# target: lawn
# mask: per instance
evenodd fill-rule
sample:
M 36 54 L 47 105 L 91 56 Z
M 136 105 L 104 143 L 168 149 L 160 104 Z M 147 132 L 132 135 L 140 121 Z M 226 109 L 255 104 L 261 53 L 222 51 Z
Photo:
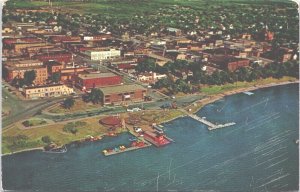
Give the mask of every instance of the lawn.
M 43 119 L 37 118 L 33 118 L 26 120 L 21 123 L 26 127 L 38 126 L 39 125 L 47 124 L 47 121 Z
M 69 109 L 65 109 L 64 107 L 59 104 L 52 107 L 48 108 L 48 111 L 51 113 L 57 113 L 55 114 L 61 113 L 65 113 L 63 114 L 69 113 L 80 112 L 94 109 L 98 109 L 102 107 L 102 105 L 100 104 L 87 103 L 83 101 L 80 99 L 76 99 L 74 105 L 74 106 Z
M 179 110 L 174 109 L 172 110 L 167 110 L 147 111 L 136 113 L 134 115 L 135 118 L 141 119 L 141 124 L 146 124 L 151 125 L 149 124 L 155 123 L 159 124 L 173 119 L 180 116 L 184 115 L 184 113 L 183 112 Z
M 205 94 L 210 95 L 217 94 L 236 89 L 241 88 L 245 88 L 253 86 L 263 85 L 273 83 L 277 83 L 296 80 L 296 78 L 290 77 L 284 77 L 280 79 L 279 79 L 270 78 L 262 79 L 251 82 L 237 82 L 233 84 L 217 85 L 209 86 L 205 86 L 201 88 L 201 92 Z
M 86 119 L 80 121 L 87 123 L 82 126 L 77 126 L 78 132 L 75 134 L 70 133 L 63 130 L 64 127 L 68 122 L 61 123 L 57 124 L 47 125 L 36 128 L 26 129 L 20 129 L 15 126 L 9 129 L 3 130 L 2 135 L 3 139 L 2 140 L 2 153 L 8 153 L 14 151 L 18 151 L 31 148 L 42 147 L 46 144 L 40 141 L 43 136 L 49 136 L 56 144 L 61 145 L 69 143 L 73 141 L 82 139 L 89 135 L 96 136 L 107 132 L 107 127 L 102 126 L 99 122 L 100 117 L 96 117 L 92 118 Z M 10 147 L 13 145 L 13 141 L 12 137 L 16 137 L 19 136 L 25 136 L 29 139 L 14 148 Z

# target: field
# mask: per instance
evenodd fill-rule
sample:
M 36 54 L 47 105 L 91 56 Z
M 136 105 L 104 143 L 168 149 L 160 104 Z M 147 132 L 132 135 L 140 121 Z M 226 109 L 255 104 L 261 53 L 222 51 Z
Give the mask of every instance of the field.
M 271 4 L 275 2 L 278 4 L 283 2 L 278 0 L 268 1 L 258 1 L 236 0 L 217 0 L 213 1 L 195 0 L 95 0 L 88 2 L 73 2 L 53 1 L 53 7 L 58 7 L 69 10 L 75 13 L 89 13 L 106 15 L 113 16 L 118 16 L 129 17 L 137 15 L 151 14 L 155 12 L 161 8 L 170 7 L 176 5 L 189 7 L 193 9 L 209 10 L 209 8 L 217 6 L 228 6 L 231 4 L 241 4 L 245 5 L 250 4 L 273 5 Z M 32 8 L 32 9 L 41 7 L 48 6 L 48 2 L 43 1 L 15 0 L 8 0 L 7 6 L 15 8 Z M 288 2 L 284 2 L 285 4 Z

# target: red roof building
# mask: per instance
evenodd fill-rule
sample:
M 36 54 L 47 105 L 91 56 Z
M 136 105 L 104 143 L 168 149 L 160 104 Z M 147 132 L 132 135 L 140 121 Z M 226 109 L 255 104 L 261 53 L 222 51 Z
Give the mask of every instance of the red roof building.
M 119 76 L 113 73 L 109 73 L 96 73 L 84 74 L 78 75 L 78 77 L 76 79 L 76 85 L 80 88 L 84 90 L 88 90 L 92 88 L 98 87 L 102 87 L 114 85 L 118 85 L 122 83 L 122 78 Z
M 55 36 L 51 37 L 51 41 L 54 43 L 58 43 L 69 42 L 81 42 L 81 37 L 77 36 L 67 36 L 63 35 L 61 36 Z
M 34 58 L 35 58 L 43 62 L 46 62 L 51 60 L 59 62 L 63 64 L 68 63 L 72 60 L 72 55 L 71 53 L 63 52 L 65 53 L 59 52 L 61 53 L 57 53 L 53 54 L 55 53 L 47 54 L 47 53 L 34 56 Z

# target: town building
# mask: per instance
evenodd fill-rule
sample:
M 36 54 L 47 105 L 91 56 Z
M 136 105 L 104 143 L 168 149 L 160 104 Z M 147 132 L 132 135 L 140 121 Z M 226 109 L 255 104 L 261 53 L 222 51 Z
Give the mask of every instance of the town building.
M 50 49 L 54 48 L 54 45 L 46 45 L 42 46 L 36 46 L 28 47 L 26 48 L 27 52 L 28 53 L 30 57 L 34 55 L 39 53 L 41 50 L 46 49 Z
M 71 62 L 72 58 L 72 53 L 64 52 L 59 52 L 57 53 L 47 53 L 36 55 L 35 54 L 34 58 L 39 60 L 43 62 L 52 61 L 50 60 L 59 62 L 61 63 L 64 64 Z
M 7 62 L 5 65 L 6 73 L 6 80 L 10 82 L 11 81 L 16 78 L 19 79 L 24 77 L 25 72 L 28 71 L 34 70 L 36 74 L 36 79 L 35 77 L 34 84 L 40 85 L 38 84 L 44 84 L 46 81 L 48 77 L 47 71 L 47 67 L 42 64 L 44 63 L 34 60 L 22 60 L 20 61 Z
M 56 36 L 52 36 L 51 38 L 51 42 L 55 43 L 56 44 L 60 44 L 66 42 L 74 43 L 75 42 L 81 42 L 81 37 L 77 36 L 70 36 L 62 35 L 58 35 Z
M 243 58 L 238 58 L 231 56 L 213 56 L 210 61 L 212 63 L 216 65 L 221 69 L 230 71 L 234 71 L 241 67 L 245 67 L 249 66 L 250 62 L 250 60 Z
M 112 35 L 110 34 L 100 34 L 102 35 L 88 36 L 84 36 L 83 39 L 85 41 L 103 41 L 109 39 L 113 38 L 112 37 Z
M 70 81 L 74 82 L 75 84 L 75 80 L 76 78 L 79 74 L 83 74 L 86 73 L 86 70 L 92 69 L 84 66 L 78 67 L 73 66 L 75 67 L 70 67 L 64 68 L 60 70 L 61 74 L 61 81 L 65 82 Z
M 60 74 L 60 72 L 63 67 L 64 66 L 60 63 L 56 61 L 48 61 L 43 63 L 47 66 L 48 74 L 50 76 L 54 73 L 59 72 Z
M 89 90 L 96 87 L 101 87 L 114 85 L 118 85 L 122 83 L 122 77 L 110 72 L 106 72 L 108 73 L 98 73 L 80 74 L 76 79 L 76 86 L 83 90 Z
M 122 71 L 130 72 L 131 71 L 136 71 L 134 70 L 137 65 L 137 59 L 121 59 L 119 60 L 115 60 L 110 62 L 110 66 L 117 70 Z
M 13 44 L 13 48 L 16 53 L 22 53 L 23 51 L 26 52 L 26 48 L 38 46 L 45 46 L 46 44 L 45 42 L 41 42 L 39 43 L 17 43 Z
M 74 92 L 73 88 L 67 86 L 62 84 L 54 84 L 50 85 L 44 85 L 40 86 L 28 87 L 23 88 L 23 95 L 28 99 L 34 99 L 52 97 L 57 97 L 65 95 L 69 95 L 73 93 L 75 93 Z
M 141 81 L 142 82 L 151 83 L 155 83 L 157 80 L 162 79 L 167 77 L 167 75 L 165 74 L 160 74 L 153 72 L 146 72 L 144 73 L 140 73 L 137 78 L 137 80 Z
M 146 96 L 147 90 L 143 87 L 139 85 L 133 84 L 127 84 L 129 85 L 124 85 L 112 86 L 100 88 L 103 97 L 102 100 L 103 104 L 127 104 L 131 102 L 134 102 L 143 101 L 145 96 Z
M 117 49 L 102 49 L 98 50 L 91 50 L 85 51 L 85 53 L 89 58 L 90 59 L 95 61 L 99 61 L 108 59 L 112 59 L 117 58 L 121 56 L 121 51 Z

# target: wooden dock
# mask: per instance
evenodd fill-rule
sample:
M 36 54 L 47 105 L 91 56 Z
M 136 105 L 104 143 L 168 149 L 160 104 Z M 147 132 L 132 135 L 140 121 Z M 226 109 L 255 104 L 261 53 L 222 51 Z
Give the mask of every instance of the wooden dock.
M 106 156 L 114 155 L 119 154 L 125 152 L 131 151 L 144 148 L 151 146 L 151 144 L 149 143 L 145 144 L 144 146 L 140 147 L 131 147 L 123 149 L 124 150 L 115 151 L 104 153 L 102 153 Z
M 190 117 L 208 126 L 208 130 L 213 130 L 226 127 L 231 126 L 237 124 L 234 122 L 232 122 L 224 124 L 215 124 L 209 121 L 194 114 L 191 114 L 186 111 L 182 109 L 182 111 L 188 115 Z

